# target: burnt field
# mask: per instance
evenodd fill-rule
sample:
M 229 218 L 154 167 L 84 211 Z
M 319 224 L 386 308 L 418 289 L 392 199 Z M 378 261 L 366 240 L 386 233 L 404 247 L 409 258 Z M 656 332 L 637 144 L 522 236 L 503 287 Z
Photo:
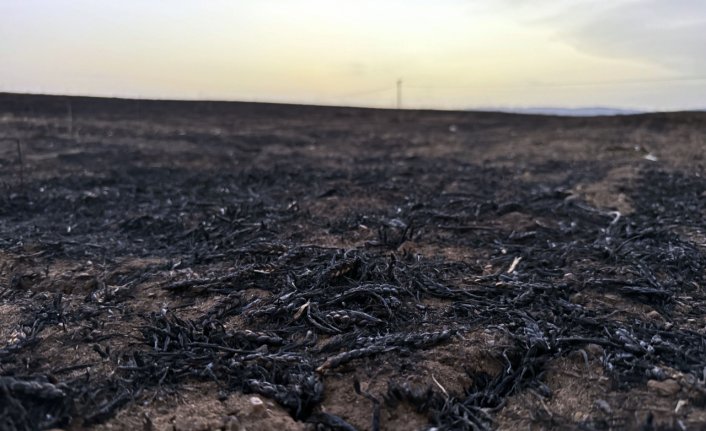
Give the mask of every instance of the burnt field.
M 0 95 L 0 429 L 280 430 L 396 430 L 575 429 L 596 430 L 701 429 L 706 421 L 706 160 L 706 113 L 655 114 L 609 118 L 565 118 L 486 113 L 395 111 L 235 103 L 133 101 L 10 95 Z

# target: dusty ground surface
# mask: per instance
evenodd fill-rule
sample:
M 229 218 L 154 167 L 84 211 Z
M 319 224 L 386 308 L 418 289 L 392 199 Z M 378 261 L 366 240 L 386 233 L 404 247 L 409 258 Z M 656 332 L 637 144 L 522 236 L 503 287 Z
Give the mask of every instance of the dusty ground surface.
M 245 104 L 154 102 L 0 95 L 0 429 L 310 430 L 315 429 L 702 429 L 706 420 L 706 295 L 706 217 L 706 113 L 683 113 L 604 118 L 563 118 L 485 113 L 390 111 Z

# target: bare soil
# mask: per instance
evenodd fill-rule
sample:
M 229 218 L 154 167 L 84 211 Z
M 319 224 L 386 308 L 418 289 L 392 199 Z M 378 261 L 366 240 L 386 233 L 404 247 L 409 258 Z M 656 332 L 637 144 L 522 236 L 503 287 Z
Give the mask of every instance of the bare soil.
M 477 112 L 403 111 L 238 103 L 142 101 L 0 94 L 0 429 L 200 430 L 437 429 L 703 429 L 706 419 L 706 167 L 706 114 L 688 112 L 596 118 L 569 118 Z

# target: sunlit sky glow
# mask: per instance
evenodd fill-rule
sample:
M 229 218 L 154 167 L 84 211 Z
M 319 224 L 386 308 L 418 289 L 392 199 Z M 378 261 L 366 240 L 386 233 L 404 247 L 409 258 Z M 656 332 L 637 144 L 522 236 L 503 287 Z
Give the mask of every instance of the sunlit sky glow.
M 403 106 L 448 108 L 553 106 L 558 107 L 607 106 L 646 109 L 706 109 L 706 0 L 359 0 L 353 1 L 311 0 L 131 0 L 109 1 L 81 0 L 0 0 L 0 91 L 136 97 L 269 101 L 370 106 L 395 106 L 395 80 L 403 78 Z

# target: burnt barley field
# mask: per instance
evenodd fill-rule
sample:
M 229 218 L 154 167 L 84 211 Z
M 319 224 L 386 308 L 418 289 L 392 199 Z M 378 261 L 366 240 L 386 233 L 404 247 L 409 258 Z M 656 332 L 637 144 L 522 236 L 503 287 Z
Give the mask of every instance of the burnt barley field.
M 0 95 L 0 429 L 200 430 L 507 429 L 701 429 L 706 421 L 706 168 L 706 113 L 655 114 L 609 118 L 565 118 L 470 112 L 394 111 L 234 103 L 132 101 L 10 95 Z

